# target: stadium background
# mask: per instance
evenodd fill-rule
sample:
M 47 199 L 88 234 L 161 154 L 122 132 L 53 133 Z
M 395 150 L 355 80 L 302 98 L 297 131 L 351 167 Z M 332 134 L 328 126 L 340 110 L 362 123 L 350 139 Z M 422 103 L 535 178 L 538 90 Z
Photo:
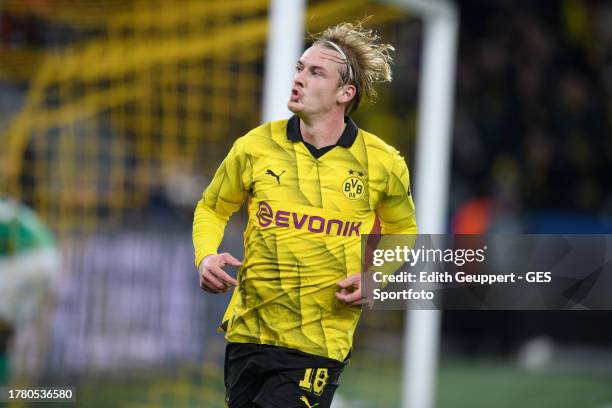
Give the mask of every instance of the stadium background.
M 268 2 L 255 0 L 199 1 L 90 0 L 6 0 L 0 2 L 0 193 L 32 207 L 54 234 L 62 259 L 61 272 L 50 286 L 46 305 L 31 318 L 1 324 L 0 346 L 10 338 L 0 359 L 0 380 L 13 385 L 71 385 L 78 388 L 78 406 L 162 407 L 222 406 L 222 336 L 214 331 L 228 297 L 204 295 L 198 288 L 190 238 L 191 216 L 196 200 L 233 140 L 259 123 Z M 608 233 L 612 230 L 612 190 L 608 179 L 612 172 L 612 1 L 511 1 L 458 0 L 461 16 L 453 137 L 449 232 Z M 438 407 L 612 407 L 612 315 L 607 312 L 444 312 L 437 397 Z M 385 40 L 396 46 L 394 83 L 380 87 L 379 103 L 363 107 L 354 118 L 360 126 L 382 136 L 405 153 L 411 167 L 416 129 L 421 33 L 419 19 L 378 1 L 308 1 L 306 28 L 313 33 L 335 22 L 350 21 L 369 15 Z M 366 313 L 357 334 L 355 357 L 342 382 L 341 397 L 349 407 L 397 407 L 399 399 L 402 313 Z M 229 223 L 223 248 L 241 254 L 242 211 Z

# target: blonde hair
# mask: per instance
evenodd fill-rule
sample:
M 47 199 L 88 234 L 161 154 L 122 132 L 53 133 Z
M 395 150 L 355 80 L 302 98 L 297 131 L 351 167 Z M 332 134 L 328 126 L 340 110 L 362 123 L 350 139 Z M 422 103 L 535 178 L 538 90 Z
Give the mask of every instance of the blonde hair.
M 380 38 L 376 32 L 363 28 L 363 24 L 367 19 L 354 23 L 340 23 L 310 37 L 314 45 L 320 45 L 332 50 L 338 51 L 347 65 L 346 69 L 340 71 L 341 79 L 339 86 L 353 84 L 356 88 L 355 97 L 349 102 L 346 112 L 348 114 L 355 111 L 359 106 L 362 100 L 372 102 L 376 101 L 377 93 L 374 87 L 374 83 L 381 82 L 392 82 L 391 66 L 392 58 L 389 53 L 395 49 L 392 45 L 380 43 Z

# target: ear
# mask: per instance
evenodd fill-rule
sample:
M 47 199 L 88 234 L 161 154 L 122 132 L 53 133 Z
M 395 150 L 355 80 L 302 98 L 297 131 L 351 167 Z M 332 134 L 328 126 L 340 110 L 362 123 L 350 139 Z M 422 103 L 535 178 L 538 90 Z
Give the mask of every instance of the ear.
M 356 94 L 356 89 L 355 85 L 351 84 L 346 84 L 339 88 L 337 95 L 337 99 L 338 103 L 342 104 L 350 102 L 355 96 Z

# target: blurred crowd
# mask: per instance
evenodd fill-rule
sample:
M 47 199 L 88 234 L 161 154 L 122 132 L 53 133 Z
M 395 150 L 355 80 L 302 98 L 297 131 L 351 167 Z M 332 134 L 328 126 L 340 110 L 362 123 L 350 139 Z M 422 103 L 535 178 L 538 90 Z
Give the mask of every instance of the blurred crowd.
M 501 0 L 490 2 L 479 0 L 460 0 L 461 30 L 457 76 L 456 107 L 454 131 L 452 194 L 455 230 L 477 232 L 491 226 L 486 214 L 495 214 L 497 222 L 503 222 L 504 216 L 528 212 L 550 211 L 597 216 L 609 215 L 612 211 L 612 189 L 607 178 L 612 172 L 612 1 L 545 0 L 536 2 Z

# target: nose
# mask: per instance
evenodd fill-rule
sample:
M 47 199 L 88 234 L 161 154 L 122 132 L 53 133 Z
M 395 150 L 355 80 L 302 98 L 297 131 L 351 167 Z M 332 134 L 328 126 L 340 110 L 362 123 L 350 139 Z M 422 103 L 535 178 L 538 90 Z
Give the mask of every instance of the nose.
M 297 70 L 294 75 L 293 80 L 294 85 L 301 87 L 305 86 L 304 85 L 304 80 L 302 75 L 303 71 L 303 70 L 299 72 Z

